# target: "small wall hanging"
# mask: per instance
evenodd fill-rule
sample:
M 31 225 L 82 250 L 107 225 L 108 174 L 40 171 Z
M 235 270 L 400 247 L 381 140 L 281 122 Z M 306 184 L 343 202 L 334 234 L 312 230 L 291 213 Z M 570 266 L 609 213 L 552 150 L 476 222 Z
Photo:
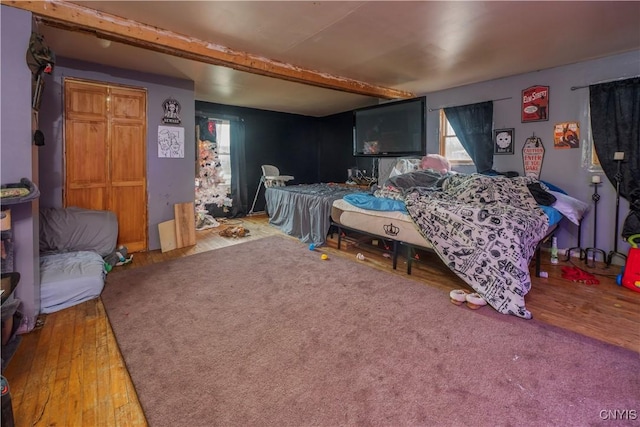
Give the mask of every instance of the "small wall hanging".
M 543 161 L 545 150 L 541 139 L 534 134 L 531 137 L 527 138 L 523 147 L 522 152 L 524 171 L 525 176 L 539 179 Z
M 180 103 L 176 100 L 171 98 L 167 98 L 162 105 L 164 111 L 164 115 L 162 119 L 162 123 L 167 124 L 179 125 L 181 122 L 180 115 L 181 107 Z
M 498 129 L 494 130 L 494 154 L 500 155 L 503 154 L 507 154 L 514 155 L 514 129 L 512 128 L 510 129 Z
M 557 123 L 554 128 L 554 148 L 558 149 L 580 148 L 580 137 L 579 122 L 565 122 L 563 123 Z
M 543 121 L 548 120 L 549 108 L 549 86 L 532 86 L 522 91 L 522 123 L 528 122 Z
M 26 62 L 31 71 L 33 76 L 32 81 L 32 109 L 38 111 L 40 107 L 45 82 L 42 74 L 52 74 L 56 59 L 55 53 L 45 44 L 44 36 L 32 31 L 28 49 L 26 53 Z

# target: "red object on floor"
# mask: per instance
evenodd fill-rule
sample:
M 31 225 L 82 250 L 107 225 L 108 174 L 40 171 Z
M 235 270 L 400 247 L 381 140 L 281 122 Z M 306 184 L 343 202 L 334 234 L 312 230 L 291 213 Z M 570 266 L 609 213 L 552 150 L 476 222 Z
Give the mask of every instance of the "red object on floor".
M 621 285 L 633 291 L 640 292 L 640 249 L 635 241 L 635 238 L 640 238 L 640 235 L 633 235 L 627 239 L 632 246 L 629 250 L 626 263 L 624 268 L 624 272 L 621 281 Z
M 562 278 L 575 282 L 582 283 L 589 285 L 596 285 L 600 283 L 598 279 L 596 279 L 594 275 L 583 270 L 577 267 L 562 267 Z

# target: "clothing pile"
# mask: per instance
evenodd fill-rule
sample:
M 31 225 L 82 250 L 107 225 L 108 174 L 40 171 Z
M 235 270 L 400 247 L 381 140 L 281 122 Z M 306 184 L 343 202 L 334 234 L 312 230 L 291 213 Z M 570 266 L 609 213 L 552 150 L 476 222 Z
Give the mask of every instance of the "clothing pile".
M 594 275 L 583 270 L 577 267 L 562 267 L 562 278 L 578 283 L 582 283 L 588 285 L 597 285 L 600 283 L 598 279 L 596 279 Z

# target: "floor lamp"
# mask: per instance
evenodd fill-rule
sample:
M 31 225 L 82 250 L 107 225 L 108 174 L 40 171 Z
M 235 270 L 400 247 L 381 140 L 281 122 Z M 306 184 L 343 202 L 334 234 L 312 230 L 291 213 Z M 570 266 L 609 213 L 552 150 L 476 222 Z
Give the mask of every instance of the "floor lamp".
M 594 219 L 593 232 L 593 247 L 585 249 L 585 264 L 588 265 L 589 255 L 590 252 L 592 254 L 593 264 L 591 267 L 595 267 L 596 258 L 596 254 L 600 253 L 603 259 L 603 263 L 607 261 L 607 257 L 606 252 L 602 249 L 597 248 L 597 211 L 598 203 L 600 199 L 600 195 L 598 193 L 598 187 L 601 183 L 600 176 L 595 174 L 592 178 L 592 182 L 591 184 L 594 188 L 594 192 L 592 196 L 592 199 L 594 203 L 593 215 Z

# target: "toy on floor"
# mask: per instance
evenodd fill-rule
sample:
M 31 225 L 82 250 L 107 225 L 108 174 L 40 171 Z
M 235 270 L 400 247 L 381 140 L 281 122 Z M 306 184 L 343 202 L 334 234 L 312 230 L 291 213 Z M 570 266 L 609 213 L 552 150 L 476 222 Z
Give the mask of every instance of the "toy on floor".
M 242 226 L 231 226 L 226 228 L 219 232 L 219 235 L 223 237 L 227 237 L 236 238 L 248 236 L 250 232 L 249 230 Z
M 640 234 L 635 234 L 628 237 L 627 240 L 631 245 L 627 258 L 626 264 L 623 268 L 622 272 L 617 278 L 617 283 L 619 286 L 623 286 L 633 291 L 640 292 L 640 249 L 636 240 L 640 240 Z
M 125 265 L 131 263 L 133 259 L 133 255 L 129 255 L 126 246 L 120 245 L 114 252 L 104 257 L 105 265 L 105 269 L 108 273 L 113 267 Z

